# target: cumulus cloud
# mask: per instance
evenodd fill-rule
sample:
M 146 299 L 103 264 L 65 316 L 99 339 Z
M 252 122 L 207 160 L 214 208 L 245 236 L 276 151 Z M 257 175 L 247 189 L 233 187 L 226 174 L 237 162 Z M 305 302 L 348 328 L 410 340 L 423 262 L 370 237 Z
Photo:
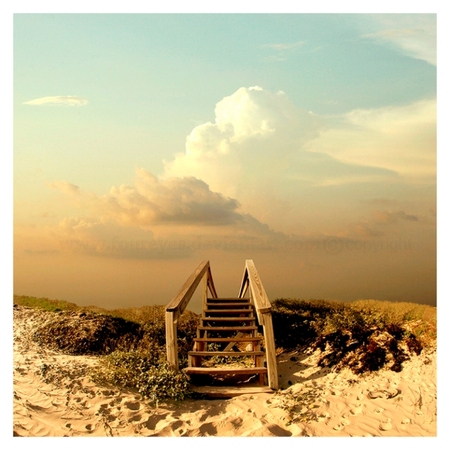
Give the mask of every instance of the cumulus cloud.
M 432 14 L 394 15 L 385 15 L 384 14 L 371 16 L 376 24 L 382 29 L 373 33 L 362 35 L 363 38 L 371 39 L 381 43 L 389 45 L 408 56 L 425 61 L 432 65 L 436 66 L 436 16 Z
M 240 89 L 218 102 L 215 109 L 215 123 L 209 122 L 195 127 L 187 138 L 185 152 L 176 155 L 172 161 L 165 161 L 165 176 L 193 176 L 207 182 L 213 190 L 241 199 L 252 190 L 266 189 L 269 184 L 275 184 L 279 187 L 289 179 L 299 180 L 312 184 L 325 185 L 331 182 L 349 182 L 366 177 L 383 177 L 395 175 L 392 171 L 384 168 L 364 167 L 354 161 L 350 163 L 338 160 L 332 155 L 314 148 L 314 154 L 306 147 L 319 138 L 330 126 L 327 121 L 311 112 L 295 107 L 284 92 L 273 93 L 258 87 Z
M 160 179 L 143 169 L 136 169 L 136 181 L 134 186 L 126 185 L 111 188 L 109 194 L 96 198 L 96 207 L 102 214 L 114 219 L 119 223 L 146 226 L 157 224 L 188 224 L 221 225 L 234 223 L 242 217 L 235 211 L 240 204 L 234 199 L 228 198 L 219 193 L 211 191 L 209 187 L 205 182 L 193 177 Z
M 236 199 L 227 197 L 217 192 L 212 191 L 205 182 L 194 177 L 174 177 L 166 179 L 160 179 L 144 169 L 138 168 L 136 172 L 136 179 L 134 185 L 127 185 L 113 186 L 107 194 L 99 196 L 93 193 L 83 191 L 77 186 L 66 181 L 57 181 L 48 183 L 48 187 L 58 190 L 73 197 L 76 201 L 78 207 L 90 210 L 99 221 L 112 221 L 122 226 L 148 227 L 158 225 L 186 226 L 190 225 L 211 227 L 234 225 L 238 227 L 258 229 L 262 232 L 269 228 L 265 225 L 260 223 L 249 215 L 238 212 L 240 204 Z M 94 222 L 77 222 L 77 228 L 90 228 Z
M 88 104 L 88 100 L 85 98 L 77 96 L 47 96 L 49 97 L 44 97 L 28 101 L 22 104 L 28 105 L 39 106 L 49 105 L 62 106 L 84 106 Z
M 240 212 L 238 201 L 211 190 L 205 182 L 193 177 L 185 177 L 160 179 L 142 168 L 136 170 L 136 179 L 132 185 L 113 186 L 107 194 L 100 196 L 91 192 L 84 191 L 75 185 L 64 181 L 48 182 L 48 187 L 58 190 L 71 198 L 79 211 L 88 212 L 83 216 L 66 217 L 51 229 L 51 235 L 60 242 L 62 251 L 125 258 L 165 258 L 186 257 L 195 251 L 204 249 L 223 250 L 261 249 L 271 248 L 266 242 L 275 239 L 285 239 L 285 235 L 274 231 L 266 224 L 247 213 Z

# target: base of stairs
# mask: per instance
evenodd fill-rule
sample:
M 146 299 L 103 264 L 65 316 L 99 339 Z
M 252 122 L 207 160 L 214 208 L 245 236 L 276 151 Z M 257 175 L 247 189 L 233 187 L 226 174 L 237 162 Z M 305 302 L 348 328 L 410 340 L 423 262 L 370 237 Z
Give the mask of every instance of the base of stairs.
M 276 391 L 267 386 L 244 387 L 232 386 L 191 386 L 191 390 L 196 393 L 203 395 L 208 398 L 230 398 L 242 395 L 248 395 L 264 393 L 268 393 L 272 394 Z

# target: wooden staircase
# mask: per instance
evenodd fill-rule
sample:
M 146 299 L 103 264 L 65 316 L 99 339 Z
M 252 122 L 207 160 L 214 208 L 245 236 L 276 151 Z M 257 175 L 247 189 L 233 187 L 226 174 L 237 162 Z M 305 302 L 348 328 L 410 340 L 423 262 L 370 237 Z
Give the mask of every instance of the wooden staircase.
M 197 332 L 197 337 L 194 341 L 194 350 L 189 353 L 189 367 L 183 370 L 191 377 L 193 384 L 207 384 L 208 388 L 198 388 L 193 386 L 194 390 L 201 392 L 210 391 L 225 394 L 229 391 L 243 393 L 245 387 L 245 392 L 253 392 L 260 391 L 267 392 L 272 391 L 267 386 L 267 369 L 264 365 L 264 352 L 260 349 L 263 338 L 259 333 L 253 306 L 248 298 L 208 298 L 204 305 L 204 309 Z M 242 388 L 241 390 L 229 387 L 230 383 Z M 223 389 L 210 389 L 214 386 L 221 386 Z
M 197 268 L 197 279 L 202 272 L 205 279 L 204 285 L 203 310 L 192 351 L 188 352 L 188 367 L 182 370 L 190 377 L 193 390 L 211 397 L 230 397 L 246 393 L 271 392 L 278 387 L 275 352 L 269 302 L 267 297 L 255 298 L 255 287 L 250 283 L 249 268 L 254 268 L 252 260 L 247 262 L 239 297 L 233 298 L 218 298 L 213 284 L 208 261 L 202 263 L 205 269 Z M 176 333 L 175 306 L 183 302 L 176 297 L 166 308 L 166 337 L 168 353 L 168 362 L 177 367 L 176 342 Z M 179 293 L 180 298 L 190 293 L 189 286 L 196 278 L 191 276 Z M 250 286 L 250 298 L 242 297 Z M 207 296 L 208 287 L 212 295 Z

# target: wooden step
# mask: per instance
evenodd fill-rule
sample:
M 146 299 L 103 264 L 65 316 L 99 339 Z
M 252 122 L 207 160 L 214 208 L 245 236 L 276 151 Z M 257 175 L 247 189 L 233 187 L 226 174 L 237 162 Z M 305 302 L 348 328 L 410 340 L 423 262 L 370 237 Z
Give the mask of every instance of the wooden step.
M 199 374 L 202 375 L 238 375 L 245 374 L 243 375 L 259 374 L 263 374 L 267 373 L 267 367 L 188 367 L 183 369 L 183 373 L 184 372 L 189 375 Z
M 217 309 L 232 308 L 243 307 L 247 307 L 251 306 L 251 302 L 244 302 L 236 303 L 232 302 L 220 303 L 216 303 L 206 302 L 206 306 L 209 311 L 212 308 Z
M 255 342 L 262 341 L 263 338 L 260 336 L 255 336 L 253 337 L 220 337 L 195 338 L 192 340 L 195 342 Z
M 253 309 L 247 309 L 241 308 L 243 309 L 211 309 L 203 310 L 204 314 L 248 314 L 253 313 Z
M 203 323 L 206 322 L 250 322 L 255 321 L 255 317 L 202 317 L 201 320 Z
M 222 326 L 199 326 L 197 329 L 201 331 L 208 331 L 219 332 L 223 331 L 225 332 L 244 331 L 248 332 L 252 331 L 255 331 L 259 328 L 255 326 L 228 326 L 230 327 Z
M 241 351 L 243 352 L 237 351 L 189 351 L 188 354 L 190 356 L 226 356 L 239 356 L 237 357 L 246 356 L 264 356 L 265 353 L 261 351 Z
M 236 386 L 191 386 L 191 390 L 208 398 L 230 398 L 242 395 L 251 395 L 255 394 L 264 393 L 273 394 L 274 390 L 267 386 L 245 386 L 240 387 Z
M 226 297 L 214 298 L 208 297 L 207 300 L 209 302 L 227 302 L 231 301 L 236 302 L 248 302 L 249 300 L 248 298 L 230 297 Z

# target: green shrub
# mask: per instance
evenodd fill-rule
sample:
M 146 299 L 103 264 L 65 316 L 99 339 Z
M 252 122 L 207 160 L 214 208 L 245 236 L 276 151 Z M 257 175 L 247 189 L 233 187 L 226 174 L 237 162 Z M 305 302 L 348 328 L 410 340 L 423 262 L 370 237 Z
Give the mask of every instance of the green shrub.
M 118 386 L 118 387 L 135 389 L 144 397 L 152 403 L 157 404 L 162 401 L 170 400 L 179 401 L 184 399 L 190 395 L 188 377 L 182 372 L 173 370 L 164 359 L 166 357 L 160 352 L 126 352 L 116 351 L 102 358 L 99 366 L 93 372 L 92 377 L 93 381 L 97 383 Z

